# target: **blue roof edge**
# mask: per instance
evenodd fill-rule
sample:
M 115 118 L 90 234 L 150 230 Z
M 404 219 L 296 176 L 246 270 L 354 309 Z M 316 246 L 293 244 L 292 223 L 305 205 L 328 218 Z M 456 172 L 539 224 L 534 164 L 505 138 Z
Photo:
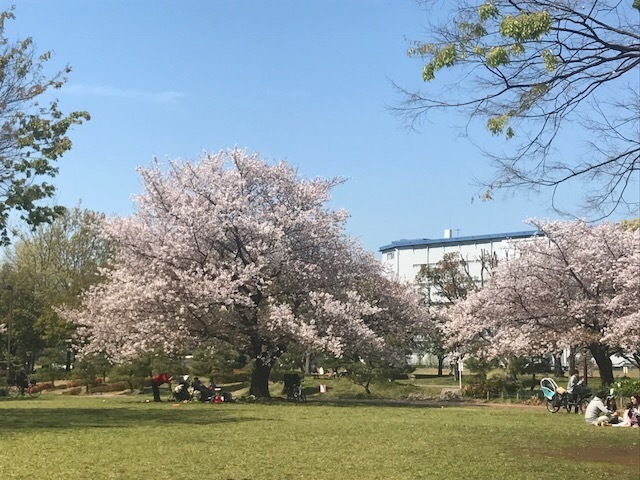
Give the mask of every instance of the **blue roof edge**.
M 383 252 L 400 248 L 405 248 L 422 246 L 443 245 L 454 243 L 471 243 L 482 240 L 503 240 L 515 238 L 523 238 L 532 237 L 536 235 L 542 235 L 542 231 L 534 230 L 495 234 L 489 234 L 450 238 L 432 239 L 422 238 L 424 239 L 406 239 L 395 241 L 387 245 L 380 247 L 378 251 Z

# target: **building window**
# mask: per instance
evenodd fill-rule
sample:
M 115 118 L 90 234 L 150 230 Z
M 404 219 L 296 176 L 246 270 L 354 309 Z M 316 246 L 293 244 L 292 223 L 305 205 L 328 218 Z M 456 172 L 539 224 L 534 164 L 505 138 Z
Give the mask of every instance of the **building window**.
M 395 255 L 395 252 L 390 252 L 386 254 L 386 259 L 389 260 L 393 260 Z

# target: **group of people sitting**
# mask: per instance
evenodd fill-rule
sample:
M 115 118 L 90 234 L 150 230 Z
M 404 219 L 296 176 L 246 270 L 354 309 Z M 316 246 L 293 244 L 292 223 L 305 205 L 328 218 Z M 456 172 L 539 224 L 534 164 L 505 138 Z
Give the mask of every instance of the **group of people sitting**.
M 190 375 L 184 375 L 179 377 L 178 383 L 176 387 L 172 388 L 172 399 L 178 402 L 194 401 L 219 403 L 232 401 L 232 396 L 230 392 L 223 392 L 221 388 L 217 387 L 212 377 L 210 378 L 208 386 L 205 386 L 198 377 L 194 377 L 190 382 Z M 152 377 L 152 384 L 154 401 L 160 402 L 159 386 L 165 383 L 171 385 L 173 378 L 164 373 Z
M 585 414 L 585 422 L 589 424 L 602 426 L 609 425 L 621 427 L 638 427 L 640 419 L 639 394 L 632 394 L 629 402 L 621 416 L 617 408 L 615 398 L 605 390 L 596 393 L 588 405 Z
M 347 377 L 348 373 L 347 369 L 344 367 L 328 368 L 325 372 L 325 370 L 322 366 L 318 366 L 315 364 L 311 364 L 310 373 L 316 378 L 328 378 Z

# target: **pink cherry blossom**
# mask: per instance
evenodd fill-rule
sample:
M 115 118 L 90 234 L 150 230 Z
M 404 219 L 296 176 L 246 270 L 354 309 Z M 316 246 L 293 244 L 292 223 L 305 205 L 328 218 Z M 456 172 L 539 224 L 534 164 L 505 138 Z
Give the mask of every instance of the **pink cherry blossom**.
M 625 230 L 612 222 L 591 226 L 582 221 L 564 222 L 542 222 L 531 219 L 530 223 L 540 231 L 541 235 L 525 242 L 514 244 L 519 255 L 496 268 L 488 285 L 447 311 L 446 331 L 449 336 L 449 346 L 461 352 L 480 352 L 489 356 L 537 354 L 559 351 L 568 347 L 589 348 L 599 366 L 603 381 L 609 384 L 612 380 L 610 354 L 623 351 L 640 359 L 640 334 L 638 324 L 640 305 L 640 232 Z
M 343 233 L 347 212 L 326 207 L 332 188 L 342 183 L 342 179 L 301 179 L 287 163 L 271 164 L 242 150 L 237 149 L 204 155 L 197 161 L 154 163 L 149 169 L 139 169 L 145 191 L 137 198 L 137 212 L 129 218 L 113 218 L 104 224 L 104 233 L 116 249 L 113 265 L 105 272 L 107 280 L 84 294 L 82 309 L 62 313 L 76 324 L 84 340 L 83 352 L 103 351 L 116 360 L 124 360 L 156 348 L 182 353 L 207 338 L 216 337 L 250 353 L 256 359 L 252 389 L 256 395 L 268 395 L 268 375 L 273 362 L 286 343 L 295 342 L 312 351 L 324 350 L 338 356 L 350 351 L 363 355 L 389 349 L 388 338 L 407 334 L 422 314 L 412 288 L 387 279 L 375 258 Z

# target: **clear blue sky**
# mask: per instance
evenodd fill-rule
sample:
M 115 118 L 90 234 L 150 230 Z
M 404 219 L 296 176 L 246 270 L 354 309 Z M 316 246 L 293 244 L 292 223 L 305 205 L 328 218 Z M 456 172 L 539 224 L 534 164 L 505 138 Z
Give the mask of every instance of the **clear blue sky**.
M 7 32 L 10 38 L 32 36 L 40 50 L 52 49 L 56 53 L 50 64 L 60 68 L 68 63 L 73 69 L 67 85 L 57 94 L 63 111 L 88 110 L 93 120 L 71 132 L 74 147 L 60 162 L 58 203 L 72 207 L 82 200 L 82 207 L 111 214 L 127 215 L 134 211 L 130 196 L 141 191 L 135 166 L 148 165 L 151 157 L 194 158 L 203 150 L 216 151 L 238 145 L 272 160 L 288 160 L 306 177 L 339 176 L 349 180 L 334 192 L 333 206 L 347 209 L 351 214 L 347 230 L 374 253 L 381 246 L 403 238 L 441 238 L 444 228 L 451 228 L 461 236 L 525 230 L 525 217 L 554 218 L 547 197 L 523 194 L 486 203 L 470 201 L 477 191 L 473 177 L 488 178 L 488 166 L 477 149 L 457 134 L 461 119 L 442 114 L 417 132 L 410 132 L 385 108 L 399 99 L 390 81 L 411 89 L 421 87 L 421 65 L 405 55 L 409 40 L 419 38 L 429 20 L 413 0 L 226 0 L 222 1 L 116 0 L 20 0 Z

